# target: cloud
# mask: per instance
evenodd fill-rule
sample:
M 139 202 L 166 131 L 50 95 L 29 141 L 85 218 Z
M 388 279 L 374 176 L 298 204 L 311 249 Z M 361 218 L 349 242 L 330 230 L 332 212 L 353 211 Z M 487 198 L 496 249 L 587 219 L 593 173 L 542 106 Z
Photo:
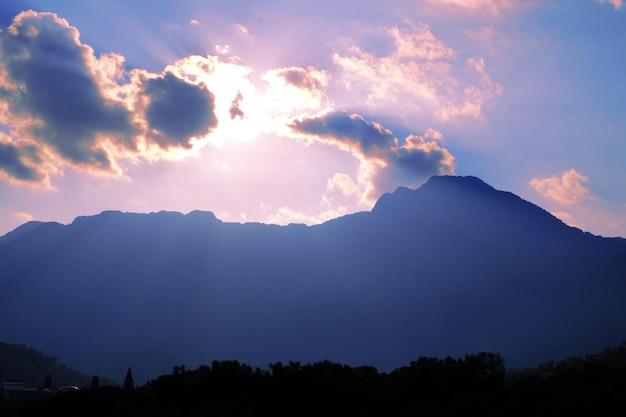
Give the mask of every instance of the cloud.
M 347 210 L 343 208 L 325 210 L 316 214 L 309 214 L 295 210 L 289 207 L 280 207 L 272 212 L 272 214 L 268 216 L 265 222 L 269 224 L 288 224 L 292 223 L 313 224 L 318 224 L 341 216 L 347 214 Z M 271 206 L 266 208 L 271 209 Z
M 195 19 L 191 19 L 189 22 L 190 25 L 196 26 L 200 25 L 200 22 L 199 21 Z
M 243 98 L 241 92 L 238 92 L 236 98 L 232 101 L 232 105 L 229 111 L 231 120 L 232 119 L 236 119 L 234 118 L 238 117 L 242 120 L 244 116 L 244 112 L 239 107 L 240 102 Z
M 551 212 L 551 214 L 570 226 L 575 226 L 575 220 L 574 216 L 570 213 L 569 212 L 557 211 L 553 211 L 555 212 Z
M 623 0 L 596 0 L 599 2 L 603 4 L 608 3 L 612 4 L 616 10 L 620 9 L 623 5 Z
M 214 112 L 214 97 L 203 84 L 197 85 L 190 84 L 170 73 L 166 73 L 162 76 L 146 80 L 143 93 L 147 96 L 149 103 L 146 109 L 146 118 L 153 137 L 161 147 L 179 146 L 185 148 L 191 148 L 190 139 L 194 137 L 206 136 L 218 123 Z
M 329 191 L 339 190 L 342 194 L 346 196 L 355 195 L 359 195 L 360 191 L 359 186 L 355 182 L 349 175 L 341 173 L 336 173 L 327 181 L 327 185 L 326 190 Z
M 92 48 L 80 42 L 79 32 L 65 20 L 52 13 L 28 11 L 18 14 L 9 28 L 0 32 L 0 123 L 9 134 L 1 140 L 0 170 L 3 180 L 14 183 L 31 183 L 50 187 L 49 174 L 61 174 L 65 166 L 93 174 L 121 175 L 120 159 L 144 157 L 166 158 L 171 149 L 190 149 L 192 138 L 207 135 L 217 124 L 214 108 L 214 96 L 202 81 L 186 79 L 170 69 L 158 75 L 137 69 L 127 72 L 124 68 L 124 57 L 109 52 L 96 57 Z
M 512 47 L 513 47 L 514 43 L 506 33 L 496 26 L 491 23 L 487 25 L 483 25 L 479 28 L 475 28 L 463 30 L 464 35 L 483 51 L 487 52 L 491 57 L 500 57 L 500 51 L 507 50 Z M 500 84 L 493 82 L 493 88 L 487 89 L 492 91 L 494 97 L 502 92 L 502 88 Z M 474 58 L 475 61 L 482 60 L 484 66 L 484 59 L 480 58 Z M 488 78 L 489 76 L 484 67 L 483 68 L 484 73 Z
M 215 44 L 215 50 L 218 54 L 223 55 L 228 54 L 230 51 L 230 46 L 228 45 L 221 45 L 217 44 L 216 46 Z
M 561 204 L 570 205 L 578 203 L 583 200 L 590 198 L 590 192 L 580 183 L 589 181 L 587 177 L 579 173 L 575 169 L 571 169 L 562 173 L 561 177 L 551 177 L 542 179 L 534 178 L 528 184 L 542 195 L 555 201 Z
M 23 212 L 12 212 L 11 215 L 22 222 L 28 222 L 32 220 L 33 218 L 33 216 L 31 214 Z
M 502 11 L 510 9 L 516 6 L 519 1 L 513 0 L 428 0 L 432 3 L 444 7 L 454 9 L 458 11 L 465 11 L 475 13 L 486 13 L 489 15 L 498 16 Z
M 427 24 L 411 25 L 406 29 L 395 27 L 385 29 L 385 33 L 393 42 L 393 50 L 381 56 L 363 50 L 358 46 L 350 46 L 345 52 L 333 54 L 333 63 L 339 67 L 338 79 L 353 97 L 362 97 L 369 106 L 377 110 L 381 110 L 392 105 L 406 114 L 424 117 L 436 117 L 443 121 L 451 121 L 462 116 L 476 118 L 481 117 L 484 103 L 501 93 L 500 85 L 492 81 L 485 69 L 485 61 L 481 58 L 470 58 L 465 61 L 465 67 L 457 68 L 458 53 L 434 35 Z
M 31 154 L 34 150 L 29 147 L 22 147 L 9 141 L 4 134 L 0 134 L 0 177 L 6 181 L 16 183 L 26 183 L 43 181 L 43 177 L 41 173 L 31 165 L 32 159 L 36 159 L 36 155 Z M 31 160 L 31 164 L 26 163 L 27 160 Z
M 243 25 L 239 24 L 234 24 L 235 29 L 240 32 L 247 35 L 249 34 L 249 31 L 247 27 Z
M 413 177 L 417 176 L 422 178 L 440 174 L 453 174 L 453 158 L 449 152 L 438 145 L 436 141 L 428 141 L 426 136 L 410 135 L 405 139 L 405 143 L 392 149 L 391 157 L 392 165 L 399 171 L 397 176 L 404 177 L 409 180 Z
M 0 90 L 0 99 L 5 109 L 1 122 L 17 128 L 19 136 L 25 136 L 54 149 L 59 156 L 75 165 L 89 165 L 103 171 L 112 170 L 112 161 L 107 151 L 97 143 L 96 137 L 101 133 L 110 134 L 117 143 L 125 143 L 132 131 L 127 112 L 121 105 L 108 105 L 101 95 L 83 56 L 93 52 L 78 41 L 78 32 L 65 21 L 49 13 L 36 13 L 31 11 L 18 14 L 10 28 L 0 34 L 0 50 L 2 50 L 3 86 Z
M 318 81 L 313 73 L 308 73 L 305 69 L 296 67 L 291 67 L 289 68 L 284 68 L 277 71 L 277 74 L 283 77 L 287 84 L 292 85 L 298 88 L 305 89 L 310 91 L 314 91 L 317 87 Z
M 274 102 L 286 113 L 296 109 L 300 111 L 307 109 L 318 109 L 324 105 L 324 101 L 327 99 L 325 89 L 328 85 L 330 76 L 327 72 L 311 67 L 306 68 L 294 67 L 286 67 L 266 71 L 261 78 L 265 80 L 268 86 L 268 94 L 267 99 Z
M 470 39 L 476 42 L 487 43 L 493 39 L 496 34 L 498 34 L 494 28 L 490 26 L 484 26 L 477 30 L 466 30 L 465 33 L 468 37 Z
M 485 70 L 484 60 L 482 58 L 478 59 L 470 58 L 467 62 L 468 68 L 474 71 L 479 77 L 479 86 L 473 85 L 465 87 L 462 98 L 458 103 L 444 106 L 438 111 L 439 118 L 443 121 L 447 121 L 455 119 L 460 116 L 470 116 L 476 118 L 481 116 L 483 108 L 483 103 L 491 99 L 496 95 L 500 94 L 502 90 L 501 86 L 497 83 L 493 82 Z
M 415 186 L 420 184 L 432 175 L 454 174 L 454 158 L 448 150 L 440 146 L 436 141 L 443 138 L 440 132 L 430 129 L 423 136 L 410 135 L 402 142 L 397 139 L 392 132 L 376 122 L 368 122 L 361 115 L 342 112 L 330 112 L 322 115 L 301 118 L 294 120 L 290 126 L 295 133 L 306 139 L 334 145 L 353 154 L 361 162 L 358 181 L 362 194 L 362 199 L 370 202 L 384 192 L 391 191 L 399 185 Z M 335 175 L 329 182 L 327 188 L 331 190 L 338 189 L 345 194 L 354 192 L 354 182 L 350 183 L 344 175 Z
M 322 116 L 306 117 L 299 120 L 295 120 L 291 126 L 296 132 L 303 133 L 340 146 L 345 149 L 351 150 L 363 155 L 384 157 L 385 153 L 393 146 L 396 139 L 392 132 L 378 123 L 365 121 L 360 115 L 354 114 L 350 115 L 342 111 L 328 113 Z

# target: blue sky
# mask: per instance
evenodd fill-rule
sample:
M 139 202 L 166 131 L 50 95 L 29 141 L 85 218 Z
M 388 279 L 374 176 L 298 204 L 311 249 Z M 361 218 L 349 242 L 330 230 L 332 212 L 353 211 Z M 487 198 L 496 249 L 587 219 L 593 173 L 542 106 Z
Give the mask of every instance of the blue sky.
M 569 224 L 603 236 L 626 236 L 626 9 L 620 0 L 535 1 L 527 0 L 300 1 L 151 1 L 8 1 L 0 3 L 0 235 L 29 220 L 71 222 L 75 217 L 113 209 L 132 212 L 209 210 L 223 221 L 314 224 L 352 212 L 368 210 L 380 195 L 401 186 L 416 188 L 434 174 L 475 175 L 499 189 L 511 191 L 549 211 Z

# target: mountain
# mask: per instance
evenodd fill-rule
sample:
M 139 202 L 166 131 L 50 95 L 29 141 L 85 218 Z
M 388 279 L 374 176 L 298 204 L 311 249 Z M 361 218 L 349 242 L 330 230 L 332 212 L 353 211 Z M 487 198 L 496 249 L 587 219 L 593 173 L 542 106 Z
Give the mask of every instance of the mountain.
M 394 369 L 422 356 L 454 356 L 483 351 L 502 353 L 508 367 L 529 366 L 545 360 L 588 353 L 626 340 L 626 239 L 601 238 L 568 226 L 542 209 L 510 193 L 496 190 L 475 177 L 434 177 L 417 190 L 402 188 L 382 196 L 371 211 L 353 214 L 315 226 L 224 223 L 208 212 L 135 214 L 110 211 L 75 219 L 72 224 L 29 223 L 0 238 L 0 340 L 37 346 L 88 373 L 113 376 L 122 375 L 130 365 L 138 383 L 170 371 L 174 365 L 196 366 L 211 360 L 235 359 L 256 365 L 289 360 L 310 362 L 327 359 L 352 365 L 372 365 L 383 370 Z
M 58 361 L 56 357 L 47 356 L 41 351 L 22 345 L 9 344 L 0 342 L 0 381 L 15 379 L 24 379 L 25 387 L 30 388 L 45 387 L 46 376 L 51 375 L 52 387 L 60 388 L 64 386 L 72 385 L 82 387 L 87 387 L 91 385 L 92 377 L 85 375 L 63 363 Z M 100 383 L 104 385 L 120 385 L 114 381 L 106 378 L 102 378 Z

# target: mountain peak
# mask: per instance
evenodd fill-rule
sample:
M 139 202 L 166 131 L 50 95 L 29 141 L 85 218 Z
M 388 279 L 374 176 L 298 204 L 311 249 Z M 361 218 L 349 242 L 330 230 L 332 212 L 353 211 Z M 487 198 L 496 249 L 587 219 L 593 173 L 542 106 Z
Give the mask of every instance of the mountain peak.
M 392 193 L 387 193 L 381 196 L 372 210 L 374 212 L 402 209 L 414 209 L 417 205 L 421 206 L 427 200 L 433 202 L 435 198 L 438 201 L 446 201 L 450 202 L 454 200 L 460 195 L 472 195 L 478 193 L 494 193 L 499 191 L 475 176 L 433 176 L 425 183 L 420 187 L 414 190 L 404 187 L 399 187 Z
M 446 175 L 444 176 L 433 176 L 421 187 L 463 187 L 469 189 L 479 189 L 493 191 L 496 189 L 477 177 L 473 176 L 454 176 Z

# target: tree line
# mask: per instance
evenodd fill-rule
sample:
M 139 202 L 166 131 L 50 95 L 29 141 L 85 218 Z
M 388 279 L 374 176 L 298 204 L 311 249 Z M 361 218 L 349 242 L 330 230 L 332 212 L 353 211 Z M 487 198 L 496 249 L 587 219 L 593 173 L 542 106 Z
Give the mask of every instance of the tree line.
M 170 375 L 164 375 L 137 388 L 103 387 L 60 394 L 45 400 L 26 403 L 0 403 L 0 415 L 21 416 L 49 413 L 70 416 L 88 415 L 97 416 L 125 415 L 130 416 L 255 416 L 259 415 L 292 416 L 318 416 L 324 414 L 351 416 L 458 416 L 552 416 L 567 413 L 605 415 L 626 415 L 626 402 L 622 399 L 626 388 L 626 344 L 594 355 L 544 363 L 533 368 L 507 370 L 500 354 L 481 353 L 460 358 L 441 358 L 423 357 L 387 374 L 369 366 L 353 367 L 329 361 L 302 364 L 298 362 L 272 363 L 267 369 L 255 368 L 237 361 L 216 361 L 193 370 L 187 370 L 185 366 L 176 366 Z

